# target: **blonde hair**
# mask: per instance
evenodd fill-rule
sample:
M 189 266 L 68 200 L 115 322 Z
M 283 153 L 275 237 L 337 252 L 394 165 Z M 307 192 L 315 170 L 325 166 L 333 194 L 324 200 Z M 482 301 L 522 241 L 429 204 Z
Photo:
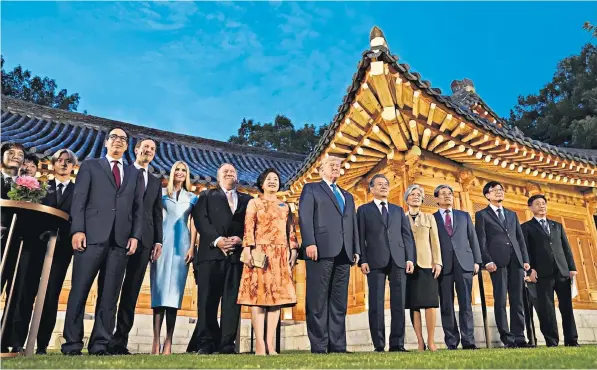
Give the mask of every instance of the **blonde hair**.
M 191 191 L 191 187 L 190 178 L 191 175 L 189 166 L 183 161 L 178 161 L 173 164 L 171 169 L 170 174 L 168 181 L 167 188 L 167 193 L 170 198 L 174 198 L 174 177 L 175 171 L 178 165 L 182 165 L 186 168 L 187 174 L 186 178 L 181 187 L 187 191 Z
M 321 170 L 326 163 L 331 162 L 338 162 L 343 163 L 341 162 L 345 159 L 344 158 L 332 155 L 329 155 L 329 156 L 322 158 L 322 159 L 318 167 L 318 170 Z

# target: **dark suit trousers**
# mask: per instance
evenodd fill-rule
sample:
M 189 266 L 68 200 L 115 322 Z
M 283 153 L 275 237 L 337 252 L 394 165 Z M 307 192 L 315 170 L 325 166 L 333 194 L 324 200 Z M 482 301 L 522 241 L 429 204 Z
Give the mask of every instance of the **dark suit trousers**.
M 42 270 L 45 257 L 44 251 L 45 247 L 45 240 L 34 252 L 29 254 L 27 259 L 20 261 L 26 263 L 21 268 L 25 277 L 19 302 L 14 306 L 15 310 L 12 322 L 13 329 L 12 346 L 24 347 L 26 340 L 32 315 L 33 307 L 38 290 Z M 58 306 L 59 297 L 72 255 L 72 249 L 70 245 L 58 244 L 56 247 L 52 263 L 38 334 L 38 347 L 47 348 L 55 324 Z
M 152 247 L 145 246 L 138 248 L 134 254 L 130 256 L 127 263 L 125 275 L 117 314 L 116 331 L 110 342 L 109 347 L 114 348 L 126 349 L 128 342 L 128 338 L 134 322 L 135 309 L 136 305 L 143 281 L 151 255 Z
M 518 262 L 516 255 L 512 251 L 509 264 L 505 267 L 498 267 L 496 272 L 490 273 L 493 287 L 494 305 L 494 311 L 496 323 L 502 343 L 506 344 L 526 344 L 524 333 L 525 324 L 524 319 L 524 304 L 523 299 L 524 277 L 524 271 Z M 508 326 L 508 322 L 506 310 L 506 304 L 507 296 L 509 297 L 510 311 L 510 329 Z
M 195 352 L 201 349 L 216 351 L 234 346 L 237 334 L 240 317 L 241 307 L 237 302 L 238 294 L 243 267 L 243 263 L 231 263 L 229 259 L 223 260 L 199 262 L 197 269 L 198 295 L 198 321 L 186 352 Z M 221 299 L 221 309 L 220 324 L 218 324 L 217 315 Z
M 347 310 L 348 287 L 350 272 L 350 262 L 343 248 L 337 257 L 320 259 L 316 261 L 306 260 L 306 317 L 307 331 L 311 346 L 311 352 L 341 352 L 346 350 L 346 336 L 345 321 Z
M 405 325 L 406 274 L 405 269 L 398 267 L 391 259 L 387 267 L 379 269 L 372 269 L 367 276 L 367 280 L 369 291 L 368 301 L 369 305 L 369 323 L 371 336 L 374 348 L 385 348 L 385 322 L 384 318 L 385 292 L 385 287 L 386 277 L 388 277 L 390 282 L 390 301 L 391 319 L 390 348 L 400 347 L 404 347 Z
M 94 280 L 99 270 L 98 285 L 98 295 L 96 307 L 94 324 L 88 345 L 89 353 L 95 353 L 101 351 L 106 351 L 114 329 L 116 316 L 116 308 L 128 258 L 126 249 L 119 247 L 113 241 L 100 244 L 88 244 L 86 250 L 82 252 L 74 252 L 74 260 L 72 276 L 72 285 L 68 300 L 65 320 L 64 333 L 65 342 L 62 346 L 62 353 L 83 349 L 84 322 L 85 306 L 88 295 Z
M 448 347 L 457 347 L 462 340 L 462 346 L 471 346 L 475 344 L 474 331 L 474 322 L 472 308 L 472 296 L 473 274 L 472 272 L 463 271 L 461 266 L 455 255 L 453 257 L 453 268 L 450 274 L 440 276 L 439 282 L 440 292 L 440 305 L 442 325 L 444 332 L 444 341 Z M 455 315 L 454 306 L 454 289 L 455 287 L 458 299 L 459 309 L 460 333 Z
M 542 277 L 538 279 L 536 284 L 537 294 L 537 305 L 536 309 L 539 318 L 541 331 L 545 338 L 547 345 L 557 345 L 559 341 L 554 300 L 554 290 L 557 295 L 559 304 L 559 308 L 562 318 L 562 322 L 564 337 L 564 344 L 570 344 L 577 343 L 578 338 L 573 311 L 571 292 L 571 279 L 562 276 L 556 271 L 557 275 L 552 277 Z

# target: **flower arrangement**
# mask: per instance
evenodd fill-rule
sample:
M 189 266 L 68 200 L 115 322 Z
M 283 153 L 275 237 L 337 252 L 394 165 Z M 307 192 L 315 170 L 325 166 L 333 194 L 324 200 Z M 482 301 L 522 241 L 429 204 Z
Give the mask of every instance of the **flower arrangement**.
M 10 200 L 31 202 L 39 204 L 46 195 L 47 193 L 47 183 L 41 183 L 36 178 L 29 176 L 16 177 L 18 178 L 12 184 L 11 190 L 7 194 Z

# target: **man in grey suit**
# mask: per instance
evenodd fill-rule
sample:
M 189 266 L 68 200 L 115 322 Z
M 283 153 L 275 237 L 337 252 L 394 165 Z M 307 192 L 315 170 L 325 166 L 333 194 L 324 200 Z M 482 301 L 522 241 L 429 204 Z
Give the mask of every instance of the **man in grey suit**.
M 498 181 L 490 181 L 483 187 L 483 193 L 490 203 L 488 207 L 477 212 L 475 216 L 475 226 L 483 261 L 492 281 L 494 301 L 494 311 L 496 323 L 502 343 L 508 348 L 527 347 L 527 343 L 524 335 L 524 310 L 523 293 L 525 272 L 530 269 L 528 254 L 520 223 L 516 213 L 503 207 L 505 195 L 503 186 Z M 510 329 L 508 325 L 508 320 L 506 312 L 506 302 L 508 296 L 510 307 Z
M 376 352 L 385 352 L 385 330 L 384 315 L 386 278 L 390 281 L 391 331 L 389 339 L 389 351 L 406 351 L 404 347 L 405 322 L 406 276 L 414 271 L 415 251 L 413 235 L 410 223 L 402 207 L 392 204 L 388 202 L 389 189 L 389 181 L 383 174 L 377 174 L 370 180 L 369 189 L 375 199 L 371 202 L 358 207 L 357 215 L 359 236 L 359 244 L 362 249 L 361 270 L 367 277 L 369 292 L 368 296 L 369 308 L 369 324 L 372 341 Z
M 341 159 L 329 156 L 323 159 L 319 168 L 319 172 L 322 178 L 322 182 L 306 184 L 302 191 L 299 202 L 299 220 L 306 263 L 306 299 L 307 329 L 312 353 L 346 353 L 346 338 L 345 319 L 347 311 L 348 287 L 351 264 L 358 263 L 360 252 L 355 205 L 352 195 L 342 189 L 335 182 L 340 177 Z
M 472 290 L 473 278 L 478 272 L 482 262 L 479 244 L 473 223 L 469 213 L 453 209 L 454 196 L 452 188 L 448 185 L 438 185 L 434 191 L 434 196 L 440 209 L 434 214 L 438 227 L 443 265 L 442 274 L 439 280 L 440 292 L 441 320 L 444 332 L 444 340 L 449 350 L 455 350 L 461 341 L 463 349 L 478 349 L 475 344 L 472 305 Z M 456 289 L 459 305 L 460 333 L 454 310 L 454 289 Z
M 143 210 L 144 178 L 134 166 L 124 166 L 123 155 L 127 149 L 128 137 L 125 131 L 119 128 L 114 128 L 109 132 L 105 145 L 108 151 L 105 158 L 89 159 L 82 162 L 76 180 L 71 210 L 71 229 L 74 257 L 71 288 L 68 300 L 64 328 L 65 342 L 62 346 L 62 352 L 66 355 L 82 355 L 84 329 L 83 320 L 86 301 L 94 279 L 99 271 L 98 286 L 98 301 L 96 307 L 94 326 L 88 344 L 89 353 L 96 355 L 108 355 L 108 345 L 114 329 L 116 314 L 116 307 L 129 255 L 134 254 L 143 231 Z

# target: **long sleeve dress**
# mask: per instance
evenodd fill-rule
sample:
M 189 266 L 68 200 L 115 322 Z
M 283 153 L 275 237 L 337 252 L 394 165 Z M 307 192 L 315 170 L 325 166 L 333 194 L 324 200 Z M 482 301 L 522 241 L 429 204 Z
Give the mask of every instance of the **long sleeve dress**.
M 291 306 L 297 303 L 296 292 L 289 263 L 290 249 L 298 249 L 298 245 L 294 226 L 289 216 L 290 210 L 287 204 L 278 200 L 267 200 L 260 197 L 249 201 L 247 208 L 245 222 L 245 232 L 243 240 L 243 247 L 250 246 L 266 254 L 268 259 L 265 268 L 249 267 L 244 264 L 237 303 L 242 305 L 253 306 Z

